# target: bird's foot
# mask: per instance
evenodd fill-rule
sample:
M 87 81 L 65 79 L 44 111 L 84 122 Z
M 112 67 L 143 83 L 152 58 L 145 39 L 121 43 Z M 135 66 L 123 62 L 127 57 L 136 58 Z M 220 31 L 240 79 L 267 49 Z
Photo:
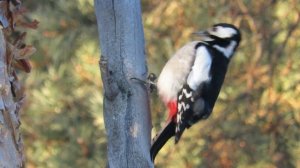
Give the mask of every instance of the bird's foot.
M 145 85 L 146 85 L 150 92 L 152 92 L 157 89 L 155 80 L 157 79 L 156 75 L 154 73 L 150 73 L 148 76 L 146 81 L 143 80 L 135 77 L 129 78 L 132 80 L 136 80 L 144 84 Z
M 157 77 L 154 73 L 150 73 L 147 78 L 147 82 L 149 83 L 149 89 L 151 93 L 155 90 L 157 89 L 156 82 L 155 82 L 157 78 Z

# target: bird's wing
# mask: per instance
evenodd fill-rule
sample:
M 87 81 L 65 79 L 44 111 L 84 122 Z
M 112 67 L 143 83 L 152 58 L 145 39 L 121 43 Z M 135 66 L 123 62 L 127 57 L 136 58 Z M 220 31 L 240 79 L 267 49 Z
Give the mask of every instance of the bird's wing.
M 210 70 L 212 62 L 212 58 L 208 50 L 205 45 L 199 45 L 196 49 L 196 54 L 194 63 L 188 76 L 186 84 L 184 84 L 178 93 L 177 101 L 178 101 L 177 105 L 178 109 L 176 121 L 175 139 L 175 143 L 178 142 L 184 130 L 192 125 L 195 120 L 193 119 L 195 116 L 195 110 L 201 113 L 198 108 L 204 108 L 204 100 L 202 100 L 201 95 L 202 89 L 204 84 L 209 82 L 211 77 L 210 76 Z M 194 109 L 196 105 L 197 109 Z M 197 102 L 197 105 L 194 103 Z
M 192 108 L 194 101 L 194 95 L 192 94 L 196 93 L 186 84 L 185 84 L 178 94 L 178 106 L 177 104 L 178 110 L 176 118 L 175 138 L 175 142 L 176 144 L 179 140 L 184 130 L 189 127 L 189 122 L 188 124 L 189 119 L 193 116 L 193 110 L 192 112 L 193 106 Z

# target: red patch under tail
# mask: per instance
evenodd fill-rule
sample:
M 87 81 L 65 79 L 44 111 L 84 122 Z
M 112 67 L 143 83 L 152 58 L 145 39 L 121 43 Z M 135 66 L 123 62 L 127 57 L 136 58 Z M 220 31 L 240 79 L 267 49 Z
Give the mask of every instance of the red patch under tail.
M 177 101 L 171 101 L 167 104 L 169 111 L 169 113 L 168 120 L 174 119 L 172 120 L 176 121 L 177 107 Z

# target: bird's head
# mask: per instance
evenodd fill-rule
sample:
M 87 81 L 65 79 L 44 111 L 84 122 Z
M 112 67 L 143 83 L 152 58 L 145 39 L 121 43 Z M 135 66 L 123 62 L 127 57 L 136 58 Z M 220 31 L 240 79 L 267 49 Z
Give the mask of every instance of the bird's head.
M 196 35 L 200 37 L 202 41 L 206 43 L 212 47 L 223 53 L 227 58 L 231 58 L 237 47 L 238 47 L 241 40 L 241 35 L 239 30 L 233 25 L 225 23 L 218 23 L 220 24 L 216 24 L 211 28 L 207 29 L 207 30 L 194 33 Z

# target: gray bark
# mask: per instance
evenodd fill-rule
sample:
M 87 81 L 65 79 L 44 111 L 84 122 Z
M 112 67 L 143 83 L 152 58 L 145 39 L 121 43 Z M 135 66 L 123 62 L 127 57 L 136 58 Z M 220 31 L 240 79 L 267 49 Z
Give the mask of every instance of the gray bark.
M 108 147 L 107 151 L 108 159 L 108 167 L 114 168 L 127 167 L 132 168 L 136 167 L 141 168 L 154 167 L 149 155 L 151 132 L 151 124 L 148 95 L 147 89 L 142 83 L 135 80 L 131 80 L 132 77 L 139 78 L 146 81 L 147 71 L 144 47 L 144 38 L 141 14 L 140 0 L 95 0 L 95 8 L 97 19 L 100 42 L 100 46 L 102 54 L 100 62 L 101 75 L 104 87 L 104 118 L 108 141 Z
M 18 113 L 21 102 L 15 102 L 10 88 L 11 87 L 10 83 L 11 77 L 8 72 L 6 52 L 7 44 L 6 44 L 2 30 L 0 28 L 0 94 L 0 152 L 0 168 L 11 168 L 22 167 L 23 157 L 22 140 L 19 134 L 18 129 L 20 125 Z

